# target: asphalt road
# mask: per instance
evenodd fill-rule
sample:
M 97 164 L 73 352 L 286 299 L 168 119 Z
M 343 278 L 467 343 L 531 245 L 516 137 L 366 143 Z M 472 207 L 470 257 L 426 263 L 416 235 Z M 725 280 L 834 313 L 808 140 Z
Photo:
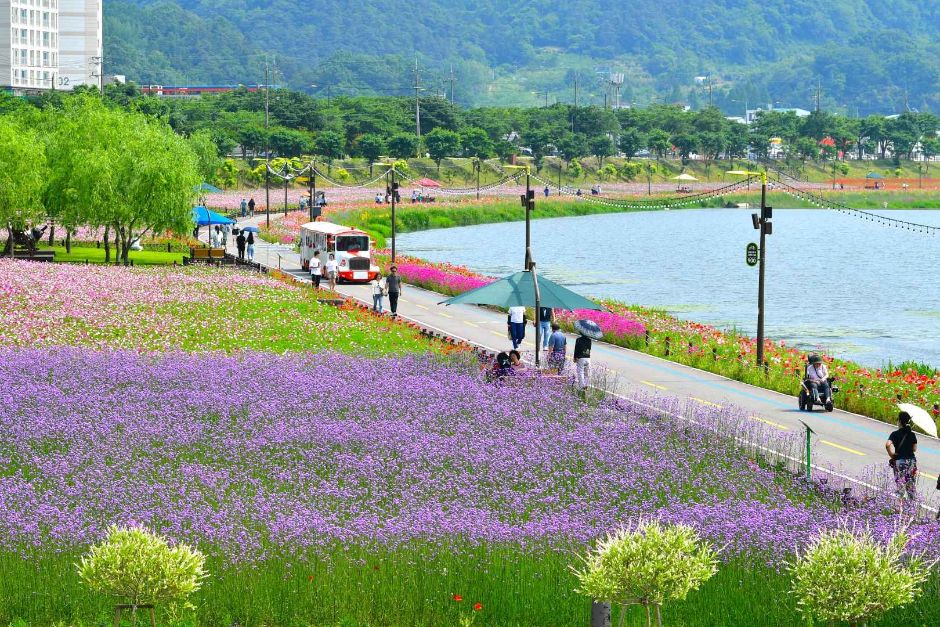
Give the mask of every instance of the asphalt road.
M 736 407 L 749 420 L 756 421 L 768 431 L 799 435 L 804 433 L 803 421 L 816 433 L 812 437 L 813 461 L 852 477 L 860 477 L 868 471 L 886 477 L 889 473 L 884 445 L 892 426 L 860 415 L 838 410 L 828 413 L 818 409 L 811 413 L 798 411 L 796 398 L 735 381 L 707 372 L 620 347 L 597 342 L 592 353 L 592 363 L 603 367 L 616 376 L 618 392 L 628 396 L 635 392 L 675 397 L 712 408 Z M 485 308 L 467 305 L 444 306 L 439 303 L 446 298 L 436 293 L 405 285 L 399 304 L 399 314 L 449 335 L 495 351 L 512 348 L 507 336 L 505 315 Z M 918 456 L 922 492 L 932 498 L 940 464 L 940 440 L 918 433 Z M 299 268 L 299 257 L 290 246 L 272 245 L 258 241 L 254 260 L 267 266 L 286 270 L 304 281 L 310 278 Z M 337 291 L 372 305 L 371 291 L 368 285 L 339 285 Z M 523 349 L 529 353 L 534 353 L 534 328 L 529 327 Z M 573 338 L 569 338 L 569 350 L 573 348 Z M 235 250 L 231 240 L 228 248 Z M 794 380 L 795 393 L 799 383 Z M 262 221 L 257 217 L 252 222 Z

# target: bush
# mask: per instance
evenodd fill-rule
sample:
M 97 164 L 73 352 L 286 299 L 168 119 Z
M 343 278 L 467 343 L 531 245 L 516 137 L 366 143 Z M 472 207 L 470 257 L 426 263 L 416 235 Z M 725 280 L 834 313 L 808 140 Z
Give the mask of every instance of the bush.
M 153 604 L 164 601 L 176 602 L 183 601 L 200 587 L 206 575 L 204 568 L 205 558 L 202 553 L 184 544 L 171 547 L 164 538 L 144 528 L 111 526 L 104 542 L 92 547 L 78 565 L 79 578 L 94 591 L 123 600 L 134 606 Z
M 876 542 L 869 530 L 858 532 L 848 529 L 821 532 L 805 552 L 790 569 L 793 579 L 793 592 L 798 599 L 798 606 L 801 611 L 823 621 L 843 621 L 855 625 L 863 624 L 891 609 L 910 603 L 917 596 L 933 565 L 927 564 L 917 555 L 905 560 L 903 554 L 908 541 L 907 534 L 902 530 L 897 532 L 886 545 Z
M 699 535 L 693 528 L 682 524 L 665 526 L 657 521 L 641 521 L 633 528 L 620 529 L 598 542 L 596 549 L 583 558 L 583 567 L 573 570 L 579 582 L 578 592 L 595 600 L 620 604 L 625 612 L 626 606 L 632 604 L 644 605 L 647 613 L 647 625 L 651 624 L 650 608 L 656 608 L 657 624 L 661 625 L 660 606 L 668 600 L 681 600 L 717 572 L 717 554 Z

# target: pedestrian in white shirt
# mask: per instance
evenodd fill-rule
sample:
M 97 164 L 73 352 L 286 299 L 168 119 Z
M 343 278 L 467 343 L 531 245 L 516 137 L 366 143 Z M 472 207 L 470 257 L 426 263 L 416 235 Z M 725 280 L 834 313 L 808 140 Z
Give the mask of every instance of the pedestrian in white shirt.
M 507 320 L 509 335 L 513 345 L 513 349 L 517 349 L 522 342 L 525 336 L 526 310 L 524 306 L 514 306 L 509 308 L 509 312 Z
M 316 250 L 313 257 L 309 263 L 309 267 L 311 278 L 315 288 L 319 290 L 322 277 L 323 268 L 322 267 L 322 263 L 320 259 L 320 251 Z
M 377 273 L 374 279 L 370 283 L 372 288 L 373 302 L 373 310 L 378 313 L 383 313 L 384 311 L 383 301 L 385 293 L 385 281 L 380 273 Z
M 336 286 L 338 266 L 333 253 L 330 253 L 325 266 L 330 290 L 335 290 Z

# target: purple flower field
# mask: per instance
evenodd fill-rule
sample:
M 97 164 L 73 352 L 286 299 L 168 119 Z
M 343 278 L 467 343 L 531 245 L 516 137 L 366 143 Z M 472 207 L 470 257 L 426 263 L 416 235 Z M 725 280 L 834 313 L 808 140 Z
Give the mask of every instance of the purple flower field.
M 415 542 L 445 549 L 494 544 L 535 550 L 577 547 L 634 517 L 651 515 L 692 524 L 725 550 L 725 557 L 742 556 L 777 565 L 819 529 L 850 520 L 871 524 L 879 535 L 890 533 L 897 520 L 874 501 L 843 515 L 794 482 L 731 453 L 717 436 L 698 428 L 655 417 L 626 403 L 593 406 L 579 402 L 564 386 L 519 380 L 503 388 L 484 382 L 477 371 L 425 356 L 366 360 L 332 354 L 142 355 L 128 351 L 2 349 L 0 358 L 0 506 L 0 546 L 7 551 L 76 549 L 99 539 L 110 523 L 142 523 L 233 562 L 262 560 L 274 554 L 327 553 L 338 545 L 391 549 Z M 916 530 L 914 548 L 940 552 L 935 531 Z M 695 417 L 702 422 L 717 420 L 708 410 L 698 409 Z

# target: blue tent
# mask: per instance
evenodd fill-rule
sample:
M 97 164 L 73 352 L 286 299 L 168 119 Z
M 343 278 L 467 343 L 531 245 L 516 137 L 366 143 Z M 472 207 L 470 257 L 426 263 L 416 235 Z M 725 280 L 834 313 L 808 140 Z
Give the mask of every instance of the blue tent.
M 213 211 L 209 210 L 206 207 L 198 206 L 193 208 L 193 221 L 199 226 L 235 224 L 235 220 L 226 217 Z

